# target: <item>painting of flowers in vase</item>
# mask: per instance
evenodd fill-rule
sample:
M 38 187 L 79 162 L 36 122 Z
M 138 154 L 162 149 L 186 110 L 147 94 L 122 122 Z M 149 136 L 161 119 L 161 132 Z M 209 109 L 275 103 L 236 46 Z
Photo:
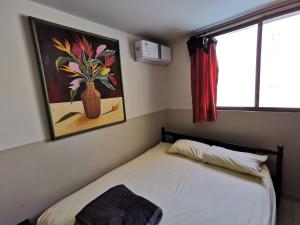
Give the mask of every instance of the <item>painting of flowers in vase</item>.
M 94 129 L 117 124 L 126 121 L 124 99 L 121 72 L 119 45 L 118 40 L 77 30 L 31 17 L 29 17 L 38 57 L 48 114 L 52 137 L 52 139 L 60 138 Z

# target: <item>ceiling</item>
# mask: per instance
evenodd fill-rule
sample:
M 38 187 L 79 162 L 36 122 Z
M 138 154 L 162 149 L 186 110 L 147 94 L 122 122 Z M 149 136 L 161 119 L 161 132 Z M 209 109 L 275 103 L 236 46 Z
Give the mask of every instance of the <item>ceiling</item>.
M 198 29 L 232 18 L 264 6 L 271 3 L 285 1 L 283 0 L 31 0 L 89 20 L 150 39 L 166 42 L 171 42 Z

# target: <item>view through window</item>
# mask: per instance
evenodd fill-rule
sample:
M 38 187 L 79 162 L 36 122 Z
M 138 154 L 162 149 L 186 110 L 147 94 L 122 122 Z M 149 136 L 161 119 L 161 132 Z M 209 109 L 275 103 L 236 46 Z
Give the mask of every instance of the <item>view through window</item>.
M 216 37 L 218 41 L 217 46 L 217 55 L 219 66 L 218 93 L 217 98 L 218 96 L 217 102 L 218 106 L 238 106 L 243 107 L 250 106 L 254 106 L 255 86 L 256 56 L 257 34 L 257 25 Z
M 268 108 L 300 108 L 300 42 L 300 13 L 298 12 L 267 20 L 261 23 L 262 29 L 262 33 L 258 32 L 258 24 L 215 37 L 218 41 L 217 46 L 217 54 L 219 65 L 219 73 L 217 103 L 217 107 L 227 107 Z M 257 50 L 258 41 L 261 41 L 261 49 Z M 256 80 L 259 78 L 258 87 L 256 87 Z M 261 60 L 257 64 L 257 58 Z

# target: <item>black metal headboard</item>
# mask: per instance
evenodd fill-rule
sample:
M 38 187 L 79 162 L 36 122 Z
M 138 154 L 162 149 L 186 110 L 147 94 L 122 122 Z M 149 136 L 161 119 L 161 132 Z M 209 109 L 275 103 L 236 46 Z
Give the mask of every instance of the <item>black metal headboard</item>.
M 162 140 L 163 142 L 167 142 L 174 143 L 176 140 L 181 139 L 185 139 L 197 141 L 210 145 L 214 145 L 230 149 L 231 150 L 242 152 L 247 152 L 257 154 L 262 154 L 270 156 L 275 156 L 275 170 L 271 175 L 276 193 L 277 207 L 279 206 L 281 193 L 282 175 L 282 162 L 283 156 L 284 146 L 280 145 L 277 145 L 277 150 L 273 150 L 249 147 L 236 144 L 222 142 L 220 141 L 203 138 L 182 134 L 166 131 L 164 127 L 161 128 L 162 136 Z

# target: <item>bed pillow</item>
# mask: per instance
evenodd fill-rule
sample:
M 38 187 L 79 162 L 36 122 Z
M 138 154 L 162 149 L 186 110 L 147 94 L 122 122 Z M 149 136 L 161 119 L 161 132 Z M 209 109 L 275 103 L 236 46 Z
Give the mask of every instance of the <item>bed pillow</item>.
M 203 152 L 209 149 L 211 147 L 208 145 L 200 142 L 189 140 L 183 139 L 179 139 L 168 149 L 168 153 L 174 153 L 178 154 L 183 155 L 190 158 L 195 160 L 202 161 L 203 156 Z
M 265 155 L 260 155 L 249 153 L 233 151 L 228 149 L 216 146 L 211 146 L 209 151 L 205 151 L 203 154 L 203 162 L 214 165 L 230 169 L 234 171 L 235 171 L 252 175 L 259 177 L 263 177 L 263 174 L 261 172 L 261 164 L 265 162 L 267 160 L 267 156 Z

